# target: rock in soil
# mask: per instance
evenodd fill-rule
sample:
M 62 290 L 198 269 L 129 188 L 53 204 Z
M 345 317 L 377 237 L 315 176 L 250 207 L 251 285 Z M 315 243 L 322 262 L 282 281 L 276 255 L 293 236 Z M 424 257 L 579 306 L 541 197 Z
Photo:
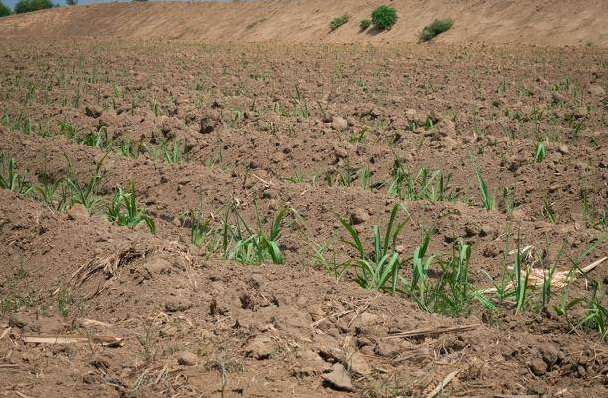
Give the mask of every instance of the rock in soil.
M 212 133 L 215 129 L 216 126 L 214 121 L 207 117 L 203 117 L 200 122 L 200 127 L 199 132 L 202 134 L 208 134 Z
M 349 363 L 349 367 L 353 373 L 365 376 L 371 374 L 371 368 L 368 362 L 365 358 L 361 353 L 355 352 L 350 358 Z
M 102 113 L 102 109 L 99 107 L 90 105 L 85 107 L 85 115 L 92 118 L 96 118 L 100 117 Z
M 12 314 L 9 318 L 9 323 L 8 321 L 9 326 L 17 328 L 22 328 L 28 325 L 28 321 L 22 316 L 19 314 Z
M 341 117 L 337 116 L 333 116 L 332 121 L 332 126 L 335 130 L 342 131 L 347 129 L 348 128 L 348 124 L 347 120 Z
M 87 218 L 89 217 L 89 213 L 87 209 L 81 204 L 75 204 L 69 209 L 67 213 L 70 220 L 77 220 Z
M 529 367 L 533 374 L 537 376 L 541 376 L 545 374 L 547 370 L 547 366 L 545 362 L 540 358 L 535 358 L 529 363 Z
M 198 362 L 198 356 L 195 354 L 191 352 L 187 351 L 184 351 L 177 354 L 176 358 L 179 365 L 188 366 L 193 366 L 197 364 Z
M 163 258 L 159 257 L 152 257 L 145 263 L 143 267 L 148 271 L 150 275 L 154 275 L 170 273 L 171 269 L 171 263 L 167 260 Z
M 332 389 L 339 391 L 343 391 L 350 392 L 354 390 L 351 378 L 342 364 L 336 363 L 332 368 L 331 372 L 322 376 L 326 386 Z
M 256 337 L 247 344 L 245 348 L 245 352 L 247 356 L 260 360 L 262 360 L 270 358 L 275 349 L 273 340 L 269 336 L 261 335 Z
M 350 217 L 350 221 L 352 225 L 358 225 L 364 223 L 369 220 L 370 217 L 368 211 L 364 209 L 360 208 L 355 208 L 351 213 Z
M 179 312 L 184 311 L 192 307 L 192 302 L 187 299 L 183 298 L 175 297 L 171 297 L 166 300 L 164 306 L 166 311 L 171 312 Z

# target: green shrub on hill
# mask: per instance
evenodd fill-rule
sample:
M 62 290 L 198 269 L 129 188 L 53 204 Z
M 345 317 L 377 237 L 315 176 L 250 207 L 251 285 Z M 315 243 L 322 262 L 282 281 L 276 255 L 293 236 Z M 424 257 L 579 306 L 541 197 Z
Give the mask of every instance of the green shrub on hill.
M 20 0 L 15 6 L 15 13 L 19 14 L 24 13 L 46 9 L 54 7 L 53 3 L 49 0 Z
M 376 27 L 380 30 L 390 30 L 397 20 L 397 14 L 396 10 L 392 7 L 384 6 L 384 5 L 375 9 L 372 14 L 372 21 Z
M 348 22 L 350 18 L 348 15 L 342 15 L 344 16 L 337 17 L 333 19 L 330 23 L 330 29 L 332 32 Z
M 363 31 L 367 30 L 372 24 L 372 21 L 368 19 L 363 19 L 362 21 L 361 19 L 359 26 L 360 26 L 360 30 Z
M 0 1 L 0 17 L 4 17 L 9 15 L 11 14 L 11 10 Z
M 448 30 L 453 26 L 454 22 L 452 19 L 442 19 L 444 20 L 435 19 L 431 24 L 425 27 L 422 31 L 420 35 L 420 42 L 426 42 L 431 40 L 438 35 Z

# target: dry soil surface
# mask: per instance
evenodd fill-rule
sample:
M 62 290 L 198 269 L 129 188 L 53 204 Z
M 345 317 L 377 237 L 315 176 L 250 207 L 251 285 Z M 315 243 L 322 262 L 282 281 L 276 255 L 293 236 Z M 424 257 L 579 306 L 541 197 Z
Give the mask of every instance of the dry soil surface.
M 511 396 L 599 397 L 608 395 L 607 302 L 604 295 L 608 261 L 582 275 L 579 269 L 608 256 L 608 96 L 608 51 L 595 47 L 559 48 L 470 44 L 394 44 L 376 47 L 354 44 L 214 43 L 125 39 L 30 40 L 14 36 L 0 44 L 0 152 L 2 156 L 0 202 L 0 395 L 9 397 L 136 396 L 284 397 Z M 372 244 L 372 225 L 383 231 L 396 204 L 404 227 L 389 247 L 401 266 L 395 278 L 378 286 L 363 270 L 364 263 L 378 263 Z M 363 254 L 346 244 L 352 240 L 340 217 L 362 235 Z M 2 26 L 58 13 L 54 10 L 1 22 Z M 118 194 L 135 199 L 136 207 L 129 218 Z M 156 224 L 153 234 L 145 222 L 128 225 L 145 213 Z M 115 9 L 154 8 L 168 5 L 118 5 Z M 480 191 L 480 179 L 487 185 L 486 207 Z M 277 237 L 270 232 L 277 213 L 285 216 L 276 223 Z M 110 218 L 117 206 L 122 206 L 120 220 Z M 514 269 L 521 248 L 519 280 Z M 10 159 L 14 160 L 13 178 L 9 178 Z M 424 236 L 431 237 L 424 255 Z

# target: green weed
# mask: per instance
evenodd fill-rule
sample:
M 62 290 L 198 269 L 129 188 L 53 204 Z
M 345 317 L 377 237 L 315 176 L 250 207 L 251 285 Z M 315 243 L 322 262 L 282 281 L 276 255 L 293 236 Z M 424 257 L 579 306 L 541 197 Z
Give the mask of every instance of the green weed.
M 401 206 L 397 204 L 392 208 L 383 239 L 378 226 L 373 226 L 372 250 L 369 256 L 363 245 L 359 234 L 348 221 L 338 216 L 340 222 L 350 235 L 351 240 L 344 242 L 354 248 L 357 254 L 358 258 L 350 265 L 357 270 L 356 282 L 362 287 L 368 290 L 387 291 L 393 293 L 398 289 L 399 273 L 401 266 L 395 247 L 395 242 L 406 223 L 397 224 L 397 216 Z
M 475 289 L 469 278 L 469 263 L 471 255 L 471 246 L 459 241 L 457 252 L 445 260 L 436 259 L 440 263 L 441 271 L 439 279 L 431 283 L 427 273 L 424 279 L 419 279 L 417 283 L 406 285 L 412 297 L 418 298 L 417 303 L 425 310 L 445 315 L 454 316 L 466 315 L 470 313 L 472 303 L 477 302 L 487 309 L 494 310 L 495 306 L 483 294 L 481 290 Z M 427 272 L 433 259 L 432 255 L 425 261 L 423 252 L 417 250 L 413 258 L 414 270 L 418 276 L 420 272 Z M 424 250 L 427 251 L 428 243 L 425 237 Z
M 603 340 L 608 339 L 608 310 L 602 303 L 604 287 L 595 281 L 592 281 L 592 294 L 590 299 L 586 300 L 587 307 L 586 309 L 586 313 L 583 319 L 579 322 L 578 327 L 582 326 L 591 329 L 596 330 L 600 335 Z
M 534 158 L 537 163 L 539 163 L 543 161 L 546 157 L 547 152 L 546 151 L 546 142 L 544 141 L 539 141 L 536 148 Z
M 263 231 L 262 224 L 256 205 L 257 231 L 254 231 L 244 220 L 235 205 L 231 205 L 226 209 L 226 213 L 223 221 L 223 229 L 222 233 L 224 258 L 246 264 L 258 264 L 269 261 L 275 264 L 283 264 L 284 259 L 278 243 L 279 242 L 282 223 L 288 213 L 286 209 L 279 211 L 275 217 L 271 225 L 268 233 Z M 234 224 L 229 223 L 232 218 L 234 220 Z
M 546 218 L 549 223 L 555 224 L 556 222 L 556 215 L 555 211 L 553 207 L 553 203 L 551 202 L 547 199 L 545 199 L 543 205 L 542 211 L 542 215 Z
M 420 200 L 427 200 L 431 202 L 450 201 L 454 201 L 457 197 L 450 192 L 450 184 L 451 176 L 444 174 L 441 170 L 437 170 L 431 173 L 427 168 L 422 167 L 416 175 L 414 176 L 408 172 L 400 161 L 396 159 L 393 166 L 392 175 L 392 181 L 389 187 L 388 192 L 390 196 L 398 197 L 403 200 L 415 201 Z
M 32 187 L 26 177 L 20 175 L 16 170 L 16 164 L 13 158 L 6 160 L 4 154 L 0 152 L 0 188 L 8 190 L 24 196 L 30 194 L 32 191 Z
M 156 229 L 154 221 L 148 214 L 146 210 L 139 208 L 137 204 L 135 188 L 132 181 L 128 192 L 123 190 L 122 187 L 118 187 L 116 192 L 112 200 L 108 206 L 107 212 L 108 220 L 112 223 L 130 228 L 134 228 L 143 222 L 147 225 L 151 233 L 155 235 Z
M 91 215 L 100 203 L 100 200 L 97 196 L 97 188 L 103 177 L 101 169 L 105 156 L 96 164 L 96 170 L 87 183 L 81 184 L 77 179 L 70 160 L 66 157 L 68 164 L 69 174 L 65 179 L 66 184 L 71 194 L 71 205 L 80 204 L 84 206 Z
M 482 207 L 489 211 L 495 210 L 496 204 L 495 194 L 491 194 L 486 183 L 483 178 L 479 169 L 477 169 L 476 174 L 477 179 L 480 192 L 482 200 Z
M 35 191 L 38 195 L 40 200 L 46 205 L 50 208 L 60 211 L 64 211 L 67 209 L 68 201 L 68 197 L 67 192 L 65 188 L 65 183 L 63 179 L 60 179 L 54 182 L 50 181 L 48 178 L 44 178 L 40 185 L 35 186 Z M 60 188 L 62 194 L 59 200 L 56 202 L 55 198 L 57 193 Z
M 170 149 L 166 141 L 161 144 L 161 149 L 163 160 L 167 163 L 173 165 L 179 164 L 182 160 L 183 155 L 184 153 L 183 144 L 178 141 L 176 143 L 175 141 Z

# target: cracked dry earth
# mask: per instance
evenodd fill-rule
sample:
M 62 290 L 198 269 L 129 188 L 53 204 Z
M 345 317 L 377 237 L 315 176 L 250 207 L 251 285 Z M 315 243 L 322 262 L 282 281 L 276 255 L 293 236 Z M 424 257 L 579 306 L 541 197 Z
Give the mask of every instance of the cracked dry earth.
M 105 41 L 81 40 L 33 43 L 16 40 L 0 44 L 0 80 L 2 177 L 8 173 L 8 159 L 14 159 L 24 190 L 0 190 L 0 380 L 0 396 L 39 397 L 75 396 L 174 397 L 361 397 L 510 396 L 600 397 L 608 394 L 608 351 L 600 322 L 584 322 L 596 287 L 596 304 L 605 306 L 603 281 L 608 277 L 607 264 L 601 263 L 585 275 L 575 272 L 566 287 L 556 283 L 544 304 L 541 286 L 530 285 L 523 307 L 517 312 L 512 297 L 501 301 L 494 292 L 484 293 L 494 310 L 472 301 L 462 313 L 452 316 L 423 307 L 404 291 L 391 294 L 362 288 L 357 282 L 356 255 L 337 216 L 350 220 L 370 251 L 372 225 L 386 226 L 392 206 L 402 204 L 398 217 L 406 224 L 395 242 L 404 280 L 410 276 L 412 254 L 426 231 L 432 235 L 428 252 L 437 256 L 428 278 L 437 282 L 445 271 L 439 265 L 463 243 L 471 245 L 470 280 L 474 288 L 485 289 L 508 273 L 518 246 L 533 246 L 530 273 L 555 267 L 557 273 L 594 263 L 607 255 L 608 169 L 608 51 L 596 48 L 567 48 L 418 45 L 375 47 L 348 45 L 206 45 L 183 42 Z M 238 209 L 242 218 L 255 228 L 256 212 L 265 231 L 280 210 L 287 208 L 278 243 L 285 262 L 253 265 L 226 258 L 221 247 L 223 214 L 228 205 Z M 156 223 L 155 235 L 143 223 L 131 229 L 108 222 L 107 209 L 117 189 L 133 183 L 138 203 Z M 419 182 L 421 168 L 446 176 L 446 198 L 395 195 L 391 190 L 397 162 Z M 92 194 L 98 200 L 90 212 L 66 193 L 66 177 L 85 185 L 99 166 L 101 177 Z M 194 213 L 209 221 L 203 244 L 193 245 L 191 233 Z M 491 211 L 482 206 L 477 169 L 497 202 Z M 56 184 L 60 188 L 46 201 L 42 188 Z M 535 156 L 540 141 L 544 146 L 544 157 Z

